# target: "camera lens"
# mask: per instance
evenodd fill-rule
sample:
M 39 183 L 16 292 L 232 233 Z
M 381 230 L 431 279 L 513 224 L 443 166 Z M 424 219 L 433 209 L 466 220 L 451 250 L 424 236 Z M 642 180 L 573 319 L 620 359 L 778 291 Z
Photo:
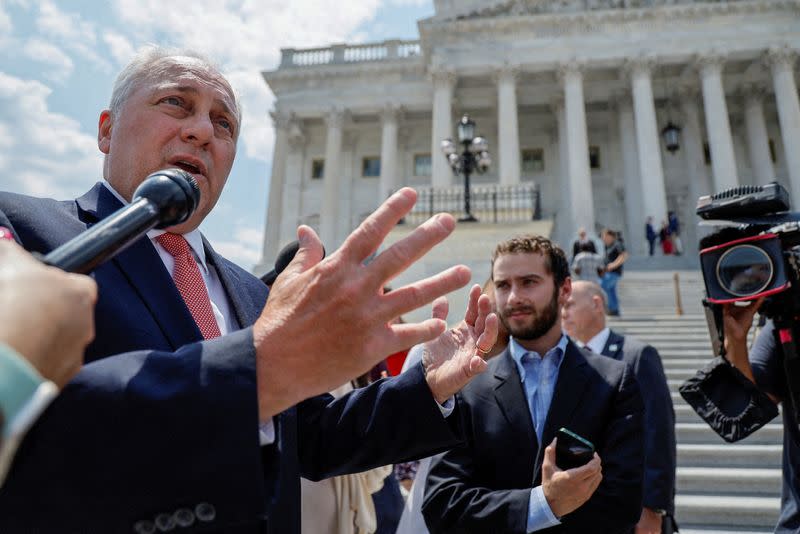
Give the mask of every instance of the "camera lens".
M 734 296 L 741 297 L 756 295 L 768 287 L 773 277 L 773 262 L 767 253 L 760 248 L 750 245 L 738 245 L 727 250 L 720 258 L 717 264 L 717 277 L 721 287 Z

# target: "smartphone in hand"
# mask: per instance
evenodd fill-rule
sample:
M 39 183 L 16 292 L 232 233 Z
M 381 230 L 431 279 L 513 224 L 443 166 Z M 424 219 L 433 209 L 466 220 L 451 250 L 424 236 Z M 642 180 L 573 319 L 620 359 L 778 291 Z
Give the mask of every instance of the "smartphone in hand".
M 584 465 L 592 459 L 595 451 L 594 445 L 590 441 L 567 429 L 562 427 L 557 433 L 556 454 L 556 464 L 560 469 L 565 470 L 570 469 Z

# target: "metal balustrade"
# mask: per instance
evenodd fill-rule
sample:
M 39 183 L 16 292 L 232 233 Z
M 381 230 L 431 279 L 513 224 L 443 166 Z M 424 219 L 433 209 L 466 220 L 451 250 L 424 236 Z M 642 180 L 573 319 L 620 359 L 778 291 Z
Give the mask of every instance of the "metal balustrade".
M 540 190 L 537 184 L 523 184 L 510 186 L 492 185 L 479 185 L 471 188 L 471 212 L 482 223 L 504 223 L 521 222 L 541 219 L 541 205 Z M 460 185 L 446 188 L 417 188 L 418 200 L 411 212 L 403 220 L 405 224 L 419 225 L 436 213 L 447 212 L 458 218 L 464 215 L 464 189 Z

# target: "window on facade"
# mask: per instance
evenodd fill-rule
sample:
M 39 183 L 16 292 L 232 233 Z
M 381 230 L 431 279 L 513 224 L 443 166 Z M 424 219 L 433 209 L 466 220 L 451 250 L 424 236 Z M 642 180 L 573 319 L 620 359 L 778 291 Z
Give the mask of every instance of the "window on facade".
M 706 165 L 710 165 L 711 163 L 711 157 L 710 146 L 708 142 L 704 142 L 703 147 L 704 161 Z
M 416 154 L 414 157 L 414 176 L 431 176 L 431 167 L 432 167 L 430 154 Z
M 769 150 L 771 158 L 772 163 L 777 163 L 776 151 L 775 146 L 773 139 L 769 139 L 768 142 Z
M 311 179 L 322 179 L 324 176 L 324 159 L 312 159 L 312 166 Z
M 380 177 L 380 157 L 366 157 L 362 159 L 362 176 L 367 177 Z
M 600 150 L 598 146 L 589 146 L 589 163 L 591 169 L 599 169 L 601 166 L 600 154 Z
M 543 149 L 539 148 L 533 149 L 523 149 L 521 155 L 521 169 L 523 173 L 527 173 L 540 172 L 544 171 L 544 158 Z

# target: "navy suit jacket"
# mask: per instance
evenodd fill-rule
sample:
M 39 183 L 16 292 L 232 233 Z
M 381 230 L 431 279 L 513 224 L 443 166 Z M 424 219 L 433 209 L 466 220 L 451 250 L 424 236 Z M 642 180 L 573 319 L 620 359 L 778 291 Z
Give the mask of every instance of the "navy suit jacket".
M 214 252 L 206 242 L 207 261 L 217 272 L 230 302 L 238 331 L 205 342 L 153 245 L 145 237 L 93 272 L 100 290 L 96 310 L 96 338 L 86 351 L 86 365 L 26 436 L 0 495 L 0 532 L 114 533 L 144 532 L 154 524 L 169 524 L 192 513 L 193 521 L 180 532 L 299 533 L 299 476 L 318 479 L 429 455 L 458 443 L 458 411 L 445 422 L 419 369 L 405 376 L 379 382 L 336 401 L 329 394 L 309 399 L 275 417 L 276 441 L 272 446 L 260 447 L 252 324 L 262 311 L 268 291 L 261 281 Z M 99 183 L 76 201 L 60 202 L 0 192 L 0 209 L 17 238 L 28 250 L 47 253 L 121 207 L 119 201 Z
M 656 349 L 634 338 L 622 336 L 611 330 L 602 354 L 627 363 L 633 370 L 640 387 L 645 407 L 645 420 L 644 433 L 645 443 L 644 506 L 674 514 L 674 503 L 676 468 L 675 418 L 673 404 L 660 357 Z
M 427 481 L 422 513 L 432 534 L 455 533 L 525 533 L 531 488 L 541 485 L 544 446 L 538 443 L 519 373 L 508 349 L 490 361 L 488 370 L 465 387 L 459 395 L 466 438 L 465 444 L 449 451 L 433 462 Z M 543 432 L 543 445 L 551 443 L 560 427 L 565 427 L 590 440 L 601 457 L 603 480 L 593 495 L 583 506 L 561 518 L 562 524 L 541 532 L 600 533 L 629 532 L 640 518 L 642 498 L 643 432 L 643 405 L 637 382 L 628 366 L 608 358 L 601 358 L 569 341 L 563 360 Z

